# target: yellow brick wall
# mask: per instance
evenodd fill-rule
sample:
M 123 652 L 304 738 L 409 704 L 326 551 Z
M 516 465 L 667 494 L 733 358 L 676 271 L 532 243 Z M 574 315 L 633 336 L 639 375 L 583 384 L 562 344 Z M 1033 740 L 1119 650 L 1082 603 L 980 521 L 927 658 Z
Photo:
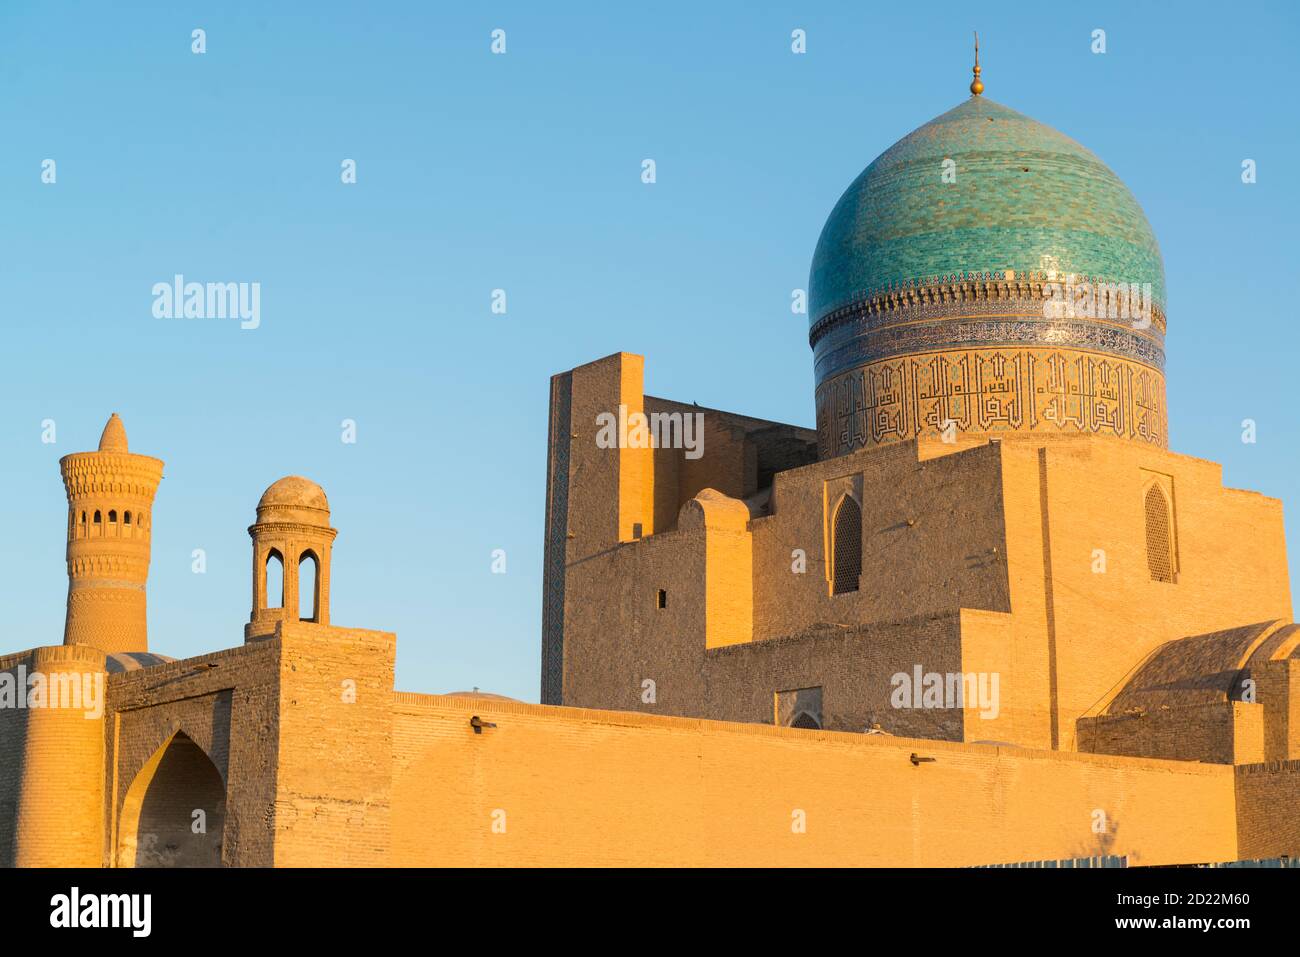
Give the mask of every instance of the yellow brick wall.
M 1237 855 L 1231 767 L 954 744 L 549 707 L 497 700 L 397 694 L 394 703 L 393 858 L 396 866 L 559 865 L 739 866 L 792 865 L 952 866 L 1122 853 L 1138 864 L 1231 860 Z M 497 725 L 476 736 L 469 725 L 474 714 Z M 1106 835 L 1092 831 L 1099 810 L 1109 824 Z M 803 812 L 807 832 L 795 833 L 796 812 Z M 913 752 L 937 760 L 913 766 Z
M 279 760 L 280 642 L 264 640 L 194 658 L 109 676 L 109 709 L 105 730 L 107 760 L 101 773 L 109 800 L 104 802 L 104 866 L 115 866 L 124 852 L 132 860 L 139 820 L 139 810 L 128 805 L 127 797 L 149 764 L 177 731 L 184 734 L 203 750 L 227 783 L 222 853 L 224 862 L 244 866 L 271 866 L 276 842 L 276 786 Z
M 1291 607 L 1281 503 L 1264 495 L 1223 488 L 1219 465 L 1122 440 L 1094 438 L 1034 446 L 1024 442 L 1002 441 L 1008 533 L 1007 552 L 1015 615 L 1029 628 L 1044 620 L 1043 640 L 1050 648 L 1060 748 L 1075 749 L 1075 720 L 1102 702 L 1145 656 L 1165 641 L 1273 619 L 1291 620 Z M 1153 582 L 1147 567 L 1143 488 L 1151 475 L 1163 476 L 1172 484 L 1178 570 L 1176 583 Z M 1010 693 L 1040 694 L 1036 687 L 1010 687 Z M 1105 572 L 1093 571 L 1099 553 L 1104 554 Z M 1039 531 L 1032 527 L 1035 514 L 1047 516 Z
M 603 550 L 620 541 L 630 539 L 632 521 L 643 521 L 643 517 L 633 511 L 640 506 L 640 491 L 630 494 L 625 475 L 623 449 L 600 449 L 596 443 L 598 431 L 597 416 L 607 413 L 617 416 L 619 403 L 629 398 L 623 394 L 632 370 L 624 370 L 624 353 L 579 367 L 572 371 L 572 404 L 570 421 L 563 434 L 572 443 L 568 479 L 570 508 L 567 525 L 567 561 L 573 562 Z
M 609 550 L 608 554 L 570 565 L 566 586 L 564 687 L 566 698 L 602 707 L 641 709 L 642 683 L 647 680 L 657 683 L 656 706 L 670 713 L 686 713 L 704 695 L 698 656 L 677 652 L 680 645 L 703 652 L 705 645 L 705 530 L 698 528 L 676 530 Z M 659 589 L 666 591 L 667 608 L 655 606 Z
M 104 717 L 88 717 L 85 708 L 47 707 L 32 709 L 0 708 L 0 819 L 0 862 L 22 867 L 76 866 L 93 867 L 101 864 L 104 744 Z M 69 645 L 38 648 L 0 660 L 0 669 L 18 677 L 20 664 L 28 675 L 35 672 L 75 679 L 81 675 L 103 675 L 105 653 L 90 646 Z M 25 695 L 27 689 L 19 685 L 17 690 Z
M 1157 755 L 1174 760 L 1203 761 L 1226 764 L 1259 762 L 1264 759 L 1263 736 L 1263 709 L 1261 705 L 1227 701 L 1136 713 L 1081 718 L 1077 727 L 1079 747 L 1088 751 L 1128 756 Z
M 1280 502 L 1260 495 L 1223 488 L 1218 465 L 1117 439 L 1035 436 L 980 444 L 968 435 L 959 443 L 910 442 L 841 457 L 777 474 L 770 514 L 749 521 L 747 536 L 682 527 L 634 544 L 570 558 L 566 582 L 566 702 L 575 705 L 722 717 L 681 662 L 697 649 L 757 641 L 809 635 L 812 631 L 962 614 L 962 672 L 999 676 L 999 718 L 965 722 L 967 740 L 990 740 L 1037 748 L 1077 749 L 1076 721 L 1102 704 L 1151 650 L 1168 640 L 1291 615 Z M 863 569 L 861 591 L 831 596 L 826 578 L 828 504 L 847 490 L 860 497 L 863 508 Z M 1156 479 L 1172 499 L 1178 572 L 1175 583 L 1153 582 L 1147 566 L 1143 490 Z M 681 707 L 645 707 L 635 697 L 642 676 L 670 678 Z M 1264 755 L 1240 734 L 1206 746 L 1253 760 Z M 901 670 L 934 669 L 934 656 L 920 641 Z M 858 675 L 859 684 L 888 688 L 892 671 Z M 599 514 L 600 500 L 592 497 L 580 506 L 578 525 Z M 652 610 L 653 597 L 660 587 L 669 593 L 670 614 Z M 827 700 L 830 719 L 849 702 Z M 829 684 L 831 677 L 807 675 L 808 686 Z M 793 572 L 796 553 L 807 559 L 803 574 Z
M 643 448 L 620 448 L 616 450 L 598 450 L 618 458 L 619 537 L 622 542 L 634 539 L 635 524 L 641 524 L 641 535 L 653 534 L 655 515 L 654 450 L 648 446 Z M 619 354 L 617 363 L 619 380 L 617 399 L 608 410 L 617 417 L 620 405 L 625 405 L 629 422 L 634 414 L 645 415 L 643 380 L 644 357 L 628 354 Z M 592 426 L 592 443 L 594 448 L 595 425 L 593 421 Z M 582 441 L 580 427 L 578 440 Z
M 994 741 L 1042 749 L 1051 748 L 1047 651 L 1041 630 L 1026 627 L 1015 614 L 965 609 L 960 612 L 960 666 L 954 670 L 979 676 L 998 676 L 997 716 L 986 715 L 976 702 L 964 701 L 964 741 Z
M 1238 841 L 1238 854 L 1241 859 L 1262 859 L 1283 856 L 1297 857 L 1300 850 L 1300 817 L 1294 812 L 1300 801 L 1300 761 L 1289 760 L 1243 766 L 1235 769 Z
M 1268 661 L 1252 667 L 1252 676 L 1257 682 L 1257 699 L 1265 710 L 1265 761 L 1280 761 L 1300 759 L 1300 660 L 1286 659 L 1279 661 Z
M 392 694 L 396 641 L 391 633 L 285 622 L 276 630 L 280 640 L 279 757 L 276 769 L 275 823 L 276 827 L 275 866 L 383 866 L 389 860 L 392 747 Z
M 289 866 L 556 866 L 579 865 L 722 866 L 955 866 L 1116 854 L 1145 865 L 1218 861 L 1300 852 L 1300 831 L 1286 823 L 1300 788 L 1300 762 L 1247 767 L 1070 753 L 534 705 L 491 698 L 392 693 L 393 635 L 304 624 L 281 626 L 279 637 L 195 659 L 113 676 L 108 728 L 91 721 L 92 735 L 37 732 L 37 761 L 20 763 L 31 780 L 9 781 L 15 761 L 0 767 L 0 796 L 10 795 L 19 841 L 15 864 L 95 865 L 113 824 L 97 781 L 119 796 L 166 737 L 179 729 L 192 738 L 227 780 L 226 863 Z M 1251 749 L 1263 748 L 1263 723 L 1236 716 Z M 94 654 L 92 649 L 58 648 L 55 658 Z M 14 741 L 8 713 L 0 713 L 0 735 Z M 473 733 L 472 715 L 496 726 Z M 1233 705 L 1261 716 L 1261 705 Z M 355 698 L 339 693 L 355 680 Z M 936 760 L 912 764 L 912 754 Z
M 773 515 L 753 520 L 755 639 L 764 639 L 799 633 L 815 622 L 855 625 L 972 608 L 1009 612 L 1008 591 L 1000 464 L 997 448 L 976 448 L 963 455 L 920 462 L 915 442 L 845 456 L 776 475 L 773 491 Z M 845 490 L 861 496 L 863 526 L 861 590 L 832 596 L 828 583 L 829 509 Z M 795 548 L 803 552 L 808 566 L 804 573 L 792 572 Z
M 678 527 L 683 531 L 702 530 L 704 537 L 704 592 L 705 648 L 712 648 L 748 642 L 753 638 L 752 537 L 748 529 L 749 511 L 743 502 L 711 489 L 705 489 L 684 506 Z

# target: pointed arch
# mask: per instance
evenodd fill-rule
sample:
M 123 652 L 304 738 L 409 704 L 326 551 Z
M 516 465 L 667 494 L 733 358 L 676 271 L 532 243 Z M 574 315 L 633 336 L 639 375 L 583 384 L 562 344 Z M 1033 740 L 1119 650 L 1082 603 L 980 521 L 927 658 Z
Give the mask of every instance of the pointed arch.
M 1173 544 L 1173 524 L 1168 500 L 1158 483 L 1152 483 L 1148 487 L 1144 497 L 1144 508 L 1147 562 L 1151 580 L 1159 582 L 1171 583 L 1175 582 L 1175 564 Z
M 263 592 L 267 608 L 280 608 L 284 607 L 285 581 L 285 566 L 283 557 L 278 549 L 273 548 L 268 551 L 262 571 L 263 577 Z
M 821 730 L 821 725 L 817 717 L 807 711 L 800 711 L 796 717 L 790 722 L 790 727 L 817 730 Z
M 114 858 L 118 867 L 221 867 L 226 799 L 225 780 L 206 752 L 183 731 L 177 730 L 156 750 L 134 778 L 123 799 Z
M 832 521 L 832 563 L 831 567 L 832 595 L 858 591 L 861 572 L 862 546 L 862 516 L 860 507 L 853 495 L 845 494 L 835 508 Z
M 306 549 L 300 555 L 298 565 L 298 616 L 301 621 L 319 622 L 320 568 L 320 561 L 314 550 Z M 304 576 L 304 566 L 308 574 Z

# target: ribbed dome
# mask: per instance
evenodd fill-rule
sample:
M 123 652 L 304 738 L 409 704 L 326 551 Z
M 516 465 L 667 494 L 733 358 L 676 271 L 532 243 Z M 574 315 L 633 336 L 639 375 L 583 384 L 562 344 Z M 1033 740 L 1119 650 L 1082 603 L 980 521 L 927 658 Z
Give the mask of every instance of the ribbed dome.
M 265 510 L 304 509 L 324 512 L 327 523 L 329 506 L 325 493 L 319 485 L 309 479 L 299 476 L 288 476 L 275 482 L 264 492 L 257 506 L 259 514 Z
M 964 274 L 1048 273 L 1086 277 L 1098 282 L 1150 283 L 1153 301 L 1163 310 L 1165 302 L 1164 272 L 1156 238 L 1137 201 L 1120 180 L 1092 153 L 1060 132 L 977 95 L 907 135 L 870 164 L 847 189 L 830 214 L 817 245 L 810 276 L 810 320 L 812 324 L 852 302 L 889 288 Z M 954 161 L 955 182 L 944 182 L 944 160 Z

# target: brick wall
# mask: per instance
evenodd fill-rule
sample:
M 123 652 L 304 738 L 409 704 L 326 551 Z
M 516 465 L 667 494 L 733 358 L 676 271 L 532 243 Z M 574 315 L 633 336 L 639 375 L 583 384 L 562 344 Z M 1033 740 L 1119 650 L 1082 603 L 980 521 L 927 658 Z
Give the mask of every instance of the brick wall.
M 563 594 L 563 637 L 563 691 L 548 702 L 725 718 L 736 711 L 701 678 L 707 646 L 744 643 L 747 624 L 754 642 L 809 639 L 822 631 L 962 616 L 960 672 L 998 675 L 1001 703 L 997 720 L 965 723 L 968 734 L 1027 747 L 1077 749 L 1076 720 L 1097 712 L 1143 658 L 1165 641 L 1291 617 L 1280 503 L 1264 496 L 1223 487 L 1218 465 L 1116 438 L 1039 435 L 912 441 L 804 464 L 801 430 L 705 409 L 705 457 L 691 463 L 659 450 L 654 456 L 653 534 L 637 542 L 592 532 L 626 509 L 625 494 L 603 484 L 596 454 L 574 443 L 573 456 L 587 462 L 581 497 L 567 500 L 569 540 L 566 567 L 552 573 L 548 594 Z M 834 685 L 836 672 L 851 672 L 867 690 L 826 700 L 828 720 L 856 723 L 889 689 L 891 674 L 937 658 L 919 630 L 911 636 L 911 661 L 898 668 L 891 648 L 886 671 L 862 671 L 872 654 L 845 644 L 843 664 L 816 657 L 826 671 L 797 679 L 809 686 Z M 736 500 L 753 493 L 765 468 L 775 471 L 769 504 L 751 500 L 749 528 L 728 540 L 666 522 L 672 504 L 708 487 Z M 828 514 L 844 493 L 859 499 L 863 514 L 862 572 L 858 591 L 830 595 Z M 1147 565 L 1144 489 L 1158 482 L 1172 511 L 1176 581 L 1153 581 Z M 579 369 L 592 408 L 639 391 L 640 358 L 622 354 Z M 1223 735 L 1199 718 L 1192 722 L 1210 736 L 1205 748 L 1246 759 L 1261 757 L 1253 725 Z M 781 689 L 764 686 L 765 678 L 737 691 L 746 714 L 767 714 L 751 703 Z M 690 412 L 693 407 L 645 396 L 644 409 Z M 1172 731 L 1167 739 L 1169 756 L 1190 756 Z M 659 685 L 655 702 L 641 700 L 647 678 Z M 636 358 L 637 384 L 619 371 Z M 727 609 L 724 627 L 708 609 Z M 654 604 L 660 591 L 669 596 L 666 610 Z M 752 599 L 744 600 L 747 569 Z
M 277 866 L 384 866 L 390 859 L 390 795 L 392 776 L 392 695 L 396 641 L 392 633 L 322 626 L 301 622 L 280 627 L 279 761 L 277 765 L 275 862 Z
M 1237 767 L 1234 774 L 1237 812 L 1239 858 L 1270 858 L 1285 855 L 1293 858 L 1300 856 L 1300 819 L 1294 810 L 1300 802 L 1300 761 L 1290 760 Z
M 86 702 L 49 694 L 40 708 L 0 708 L 0 856 L 0 860 L 15 866 L 97 866 L 102 839 L 100 810 L 103 802 L 100 770 L 103 765 L 103 715 L 95 716 Z M 103 695 L 104 652 L 84 645 L 42 647 L 0 659 L 0 670 L 13 676 L 15 692 L 27 701 L 27 680 L 34 673 L 44 674 L 47 689 L 53 689 L 52 681 L 80 681 L 84 675 L 101 682 L 99 694 Z
M 399 866 L 558 866 L 569 865 L 730 866 L 953 866 L 1111 854 L 1128 855 L 1132 864 L 1230 860 L 1238 856 L 1233 811 L 1233 770 L 1227 767 L 967 745 L 551 707 L 492 699 L 398 694 L 394 700 L 393 864 Z M 475 735 L 469 721 L 475 714 L 497 726 Z M 1093 832 L 1098 811 L 1104 816 L 1105 833 Z M 913 765 L 913 752 L 936 760 Z
M 105 725 L 105 792 L 113 797 L 102 806 L 106 839 L 102 857 L 105 867 L 135 860 L 141 806 L 157 766 L 174 736 L 182 734 L 199 748 L 225 781 L 226 793 L 222 839 L 222 859 L 227 865 L 268 866 L 275 862 L 277 777 L 280 754 L 280 642 L 270 638 L 208 655 L 109 676 L 109 711 Z

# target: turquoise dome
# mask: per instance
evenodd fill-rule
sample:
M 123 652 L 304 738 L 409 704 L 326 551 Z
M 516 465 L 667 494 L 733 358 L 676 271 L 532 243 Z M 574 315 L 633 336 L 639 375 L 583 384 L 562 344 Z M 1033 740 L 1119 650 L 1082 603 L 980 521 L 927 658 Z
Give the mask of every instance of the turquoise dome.
M 950 276 L 1007 272 L 1072 274 L 1098 282 L 1150 284 L 1150 295 L 1161 311 L 1165 308 L 1164 270 L 1156 238 L 1137 201 L 1116 175 L 1089 151 L 1060 132 L 981 96 L 975 96 L 922 126 L 885 151 L 858 176 L 835 205 L 823 229 L 813 259 L 809 287 L 811 326 L 846 306 L 885 290 Z M 943 181 L 944 160 L 955 161 L 955 182 Z

